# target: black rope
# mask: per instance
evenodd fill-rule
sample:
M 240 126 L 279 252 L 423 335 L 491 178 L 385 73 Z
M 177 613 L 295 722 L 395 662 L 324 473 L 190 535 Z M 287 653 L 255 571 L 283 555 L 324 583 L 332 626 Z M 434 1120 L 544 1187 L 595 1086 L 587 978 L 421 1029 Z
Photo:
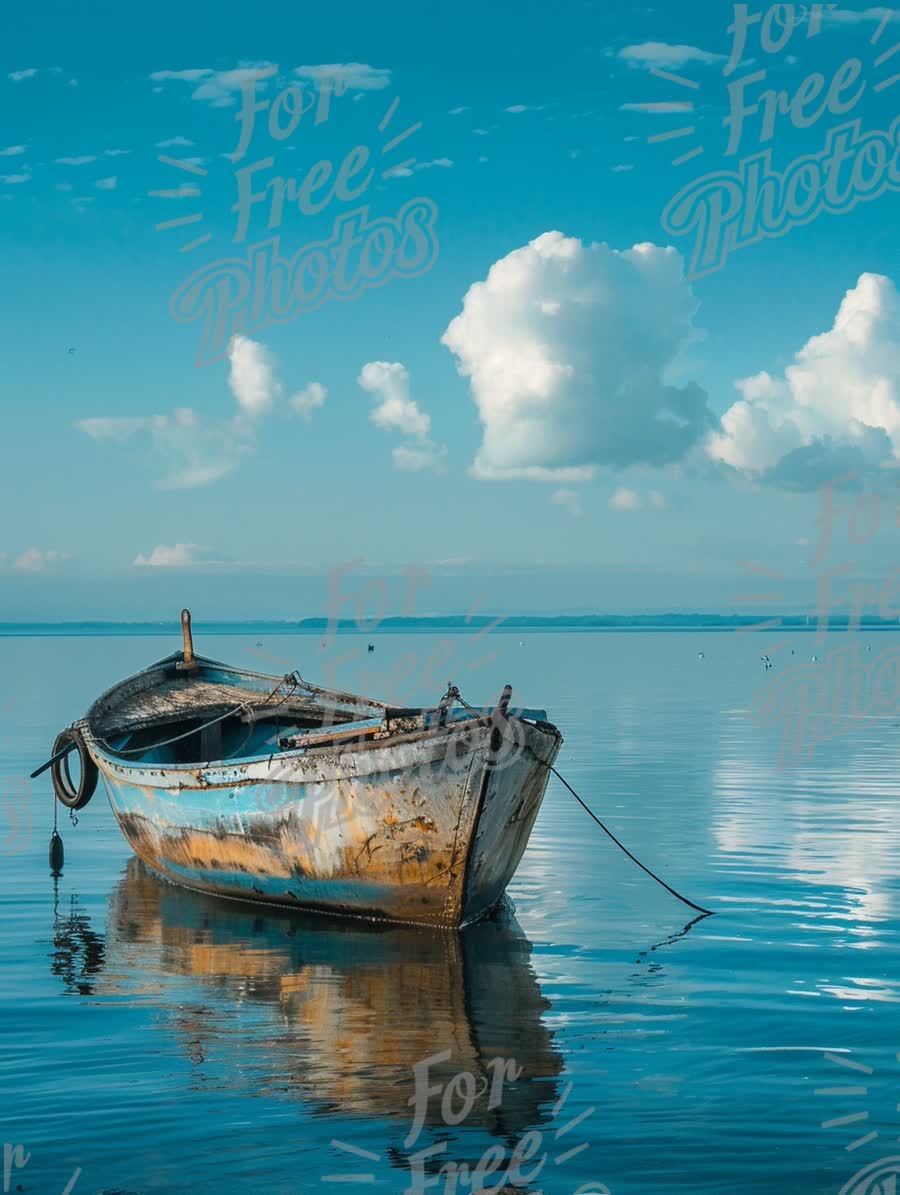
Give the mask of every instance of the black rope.
M 565 787 L 582 807 L 615 844 L 642 870 L 685 905 L 704 915 L 713 915 L 713 911 L 704 908 L 696 904 L 679 893 L 642 863 L 624 846 L 596 815 L 561 775 L 553 765 L 547 765 L 549 769 Z

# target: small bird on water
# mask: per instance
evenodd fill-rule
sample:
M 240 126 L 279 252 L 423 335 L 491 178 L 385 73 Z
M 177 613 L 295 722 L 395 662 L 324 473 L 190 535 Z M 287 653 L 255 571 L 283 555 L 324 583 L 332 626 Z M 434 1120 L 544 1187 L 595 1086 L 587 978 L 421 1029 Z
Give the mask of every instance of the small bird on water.
M 772 663 L 769 659 L 768 655 L 763 655 L 759 658 L 764 662 L 765 670 L 768 670 L 773 667 Z

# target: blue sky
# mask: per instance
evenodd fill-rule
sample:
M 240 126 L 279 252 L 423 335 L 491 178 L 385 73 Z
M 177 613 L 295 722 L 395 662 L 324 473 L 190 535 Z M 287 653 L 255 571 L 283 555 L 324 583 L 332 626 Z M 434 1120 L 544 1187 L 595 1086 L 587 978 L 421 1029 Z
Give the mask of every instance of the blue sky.
M 875 150 L 842 192 L 874 196 L 734 250 L 719 270 L 686 281 L 694 238 L 665 230 L 662 215 L 675 194 L 768 149 L 778 172 L 820 152 L 836 129 L 858 119 L 858 136 L 889 129 L 896 113 L 899 25 L 862 6 L 826 13 L 817 33 L 805 21 L 777 49 L 778 27 L 751 24 L 741 65 L 726 76 L 732 6 L 465 5 L 446 15 L 410 5 L 250 9 L 231 3 L 132 10 L 97 2 L 84 11 L 53 3 L 9 18 L 0 71 L 0 230 L 5 275 L 0 300 L 4 350 L 0 618 L 163 617 L 196 592 L 208 617 L 290 616 L 321 600 L 321 573 L 355 557 L 377 570 L 415 561 L 435 571 L 434 608 L 464 608 L 471 590 L 512 609 L 722 607 L 742 585 L 740 561 L 755 559 L 812 590 L 816 576 L 804 541 L 815 540 L 820 482 L 852 468 L 865 488 L 890 493 L 900 445 L 900 333 L 895 189 Z M 374 243 L 384 284 L 250 327 L 245 303 L 214 360 L 205 360 L 200 322 L 175 319 L 169 305 L 195 272 L 246 279 L 248 253 L 274 237 L 285 260 L 333 239 L 340 220 L 393 221 L 415 200 L 432 219 L 417 276 L 405 276 L 389 240 Z M 765 71 L 744 89 L 748 106 L 768 88 L 790 96 L 818 71 L 796 121 L 780 110 L 766 139 L 762 111 L 747 114 L 738 152 L 726 154 L 729 83 Z M 890 571 L 896 530 L 891 516 L 874 540 L 848 558 L 869 577 Z M 314 214 L 286 198 L 281 218 L 267 228 L 275 178 L 300 182 L 317 168 Z M 242 169 L 272 159 L 247 184 L 266 191 L 239 239 L 235 211 Z M 244 85 L 255 72 L 259 111 L 246 155 L 235 162 Z M 269 135 L 268 117 L 277 98 L 285 125 L 296 97 L 308 109 L 284 141 Z M 835 83 L 830 107 L 817 111 L 842 64 L 857 57 L 860 69 Z M 334 184 L 344 161 L 345 194 Z

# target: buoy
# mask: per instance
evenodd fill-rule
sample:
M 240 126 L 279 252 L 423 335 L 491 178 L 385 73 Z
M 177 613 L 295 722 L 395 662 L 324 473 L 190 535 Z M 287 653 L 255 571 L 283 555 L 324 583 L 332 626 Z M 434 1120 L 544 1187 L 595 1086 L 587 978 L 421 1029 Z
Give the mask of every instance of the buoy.
M 55 827 L 51 836 L 49 847 L 49 865 L 52 876 L 59 876 L 62 872 L 64 861 L 64 850 L 63 841 Z

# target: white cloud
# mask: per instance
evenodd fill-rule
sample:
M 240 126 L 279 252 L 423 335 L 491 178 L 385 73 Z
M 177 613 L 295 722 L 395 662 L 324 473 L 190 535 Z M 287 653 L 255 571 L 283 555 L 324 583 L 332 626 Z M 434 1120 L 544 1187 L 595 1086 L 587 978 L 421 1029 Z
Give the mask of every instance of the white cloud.
M 73 189 L 73 184 L 66 182 L 62 182 L 55 184 L 55 190 L 62 192 L 71 192 Z
M 160 415 L 147 417 L 95 417 L 83 419 L 77 422 L 76 426 L 95 441 L 110 440 L 122 442 L 141 431 L 162 431 L 168 426 L 169 416 Z M 189 425 L 190 421 L 184 420 L 184 425 Z
M 696 62 L 705 65 L 726 61 L 726 55 L 711 53 L 690 45 L 655 42 L 646 42 L 625 47 L 617 53 L 619 58 L 636 67 L 679 68 L 690 62 Z
M 592 480 L 596 477 L 597 469 L 593 466 L 558 467 L 550 468 L 539 466 L 504 467 L 498 468 L 490 465 L 477 458 L 468 471 L 474 479 L 486 481 L 528 481 L 557 484 L 563 483 L 570 484 L 584 483 Z
M 264 345 L 242 335 L 234 335 L 229 343 L 227 354 L 230 365 L 228 384 L 242 412 L 252 416 L 263 414 L 270 409 L 281 396 L 281 387 L 274 375 L 274 365 L 271 355 Z
M 694 385 L 678 388 L 668 383 L 668 374 L 681 349 L 695 336 L 692 320 L 697 304 L 683 275 L 683 260 L 675 250 L 642 243 L 622 252 L 549 231 L 493 264 L 485 281 L 472 284 L 464 298 L 462 311 L 446 329 L 441 341 L 456 355 L 458 370 L 469 382 L 485 433 L 471 472 L 478 478 L 573 482 L 592 477 L 596 466 L 663 465 L 682 459 L 712 422 L 703 391 Z
M 634 169 L 634 164 L 617 164 L 612 167 L 612 172 L 617 173 L 628 172 Z
M 12 566 L 15 570 L 23 572 L 34 572 L 41 571 L 49 565 L 71 559 L 69 554 L 56 551 L 42 551 L 34 547 L 19 555 Z
M 465 106 L 460 106 L 449 110 L 449 115 L 459 115 L 470 110 Z
M 27 148 L 23 145 L 13 145 L 0 150 L 0 157 L 17 156 L 25 153 Z
M 211 68 L 196 68 L 176 71 L 168 70 L 163 70 L 151 73 L 150 79 L 154 81 L 162 81 L 177 80 L 189 83 L 197 82 L 215 73 Z
M 402 364 L 378 361 L 365 364 L 358 378 L 358 384 L 378 400 L 370 415 L 371 421 L 381 428 L 397 430 L 406 435 L 418 438 L 428 437 L 430 429 L 430 417 L 419 409 L 416 402 L 409 397 L 409 373 Z
M 516 104 L 507 107 L 503 110 L 507 113 L 514 114 L 519 114 L 531 111 L 542 111 L 544 106 L 531 106 L 520 104 Z
M 102 417 L 83 419 L 76 422 L 76 427 L 96 441 L 108 441 L 122 445 L 140 435 L 148 437 L 152 455 L 165 471 L 157 483 L 159 488 L 168 490 L 196 488 L 218 481 L 233 471 L 243 455 L 252 450 L 253 444 L 252 432 L 246 419 L 233 419 L 226 422 L 203 419 L 191 408 L 179 408 L 172 413 L 141 417 Z
M 394 167 L 384 172 L 384 178 L 400 178 L 411 177 L 415 171 L 419 171 L 434 168 L 443 168 L 448 169 L 454 166 L 453 160 L 446 158 L 433 159 L 434 160 L 417 163 L 411 167 L 401 166 Z
M 640 494 L 635 490 L 624 487 L 620 487 L 615 490 L 610 499 L 609 506 L 613 509 L 619 511 L 636 511 L 642 508 L 643 502 Z
M 823 23 L 846 24 L 857 24 L 869 21 L 880 23 L 887 16 L 889 22 L 900 20 L 900 12 L 894 9 L 872 7 L 861 10 L 850 10 L 834 8 L 826 4 L 822 15 Z
M 227 382 L 237 405 L 237 412 L 230 417 L 218 419 L 202 416 L 191 408 L 176 409 L 173 413 L 142 416 L 93 417 L 76 421 L 76 427 L 97 442 L 107 441 L 122 445 L 141 435 L 148 440 L 152 454 L 166 471 L 157 484 L 162 489 L 183 489 L 204 486 L 222 479 L 235 469 L 243 457 L 254 450 L 258 424 L 281 400 L 283 389 L 276 377 L 273 359 L 265 346 L 245 336 L 234 336 L 228 348 L 229 370 Z M 314 409 L 318 392 L 310 394 L 307 386 L 307 413 Z
M 117 157 L 129 155 L 132 151 L 129 149 L 108 149 L 103 151 L 105 157 Z
M 812 337 L 796 354 L 793 362 L 779 378 L 765 372 L 735 382 L 741 397 L 722 415 L 721 428 L 708 436 L 706 447 L 709 457 L 749 477 L 799 488 L 812 487 L 846 472 L 863 472 L 900 464 L 900 297 L 891 278 L 866 272 L 845 295 L 830 330 Z
M 395 468 L 406 471 L 419 472 L 427 470 L 438 472 L 443 471 L 443 463 L 446 456 L 446 447 L 438 446 L 428 439 L 419 443 L 402 444 L 394 447 L 392 451 L 392 458 Z
M 619 106 L 622 111 L 632 111 L 650 114 L 667 114 L 692 112 L 694 108 L 693 103 L 686 101 L 665 101 L 663 102 L 625 103 Z
M 196 143 L 180 135 L 179 135 L 156 143 L 156 148 L 191 147 Z
M 29 182 L 32 178 L 30 167 L 25 166 L 23 170 L 17 174 L 5 175 L 0 175 L 0 183 L 8 185 L 17 185 Z
M 95 183 L 95 188 L 103 190 L 115 190 L 117 185 L 117 178 L 114 176 L 98 179 Z
M 11 72 L 7 76 L 10 81 L 15 82 L 19 82 L 34 77 L 38 73 L 37 68 L 28 68 Z
M 576 492 L 570 489 L 561 488 L 553 492 L 551 496 L 551 501 L 555 504 L 560 506 L 564 509 L 573 517 L 579 518 L 582 517 L 584 512 L 579 498 Z
M 201 192 L 199 188 L 191 184 L 181 184 L 174 188 L 154 191 L 150 193 L 154 198 L 173 199 L 177 199 L 200 196 Z
M 310 383 L 304 388 L 293 395 L 289 400 L 289 404 L 293 410 L 307 420 L 311 417 L 312 413 L 323 405 L 327 397 L 327 387 L 316 381 Z
M 237 101 L 243 84 L 261 72 L 270 70 L 274 65 L 267 61 L 254 62 L 241 62 L 236 68 L 220 71 L 209 68 L 193 68 L 181 70 L 162 70 L 151 73 L 150 80 L 161 83 L 172 81 L 184 83 L 193 88 L 192 99 L 216 107 L 233 106 Z M 257 81 L 257 88 L 261 89 L 268 80 L 261 79 Z
M 95 155 L 82 155 L 73 157 L 62 157 L 55 160 L 57 164 L 68 166 L 78 166 L 95 162 L 97 159 Z
M 393 450 L 393 459 L 396 467 L 409 470 L 421 470 L 427 468 L 438 468 L 446 450 L 434 444 L 430 438 L 430 416 L 420 409 L 409 393 L 409 372 L 400 362 L 373 361 L 364 365 L 357 379 L 359 386 L 374 397 L 376 402 L 370 413 L 370 420 L 381 429 L 399 431 L 408 441 Z
M 340 64 L 304 65 L 295 68 L 294 73 L 298 78 L 308 80 L 320 86 L 330 79 L 334 84 L 336 91 L 365 91 L 382 90 L 390 85 L 391 71 L 386 68 L 377 68 L 367 64 L 352 62 Z
M 172 546 L 162 545 L 157 545 L 148 556 L 138 555 L 133 562 L 133 566 L 140 567 L 188 567 L 194 563 L 194 555 L 199 545 L 178 543 Z

